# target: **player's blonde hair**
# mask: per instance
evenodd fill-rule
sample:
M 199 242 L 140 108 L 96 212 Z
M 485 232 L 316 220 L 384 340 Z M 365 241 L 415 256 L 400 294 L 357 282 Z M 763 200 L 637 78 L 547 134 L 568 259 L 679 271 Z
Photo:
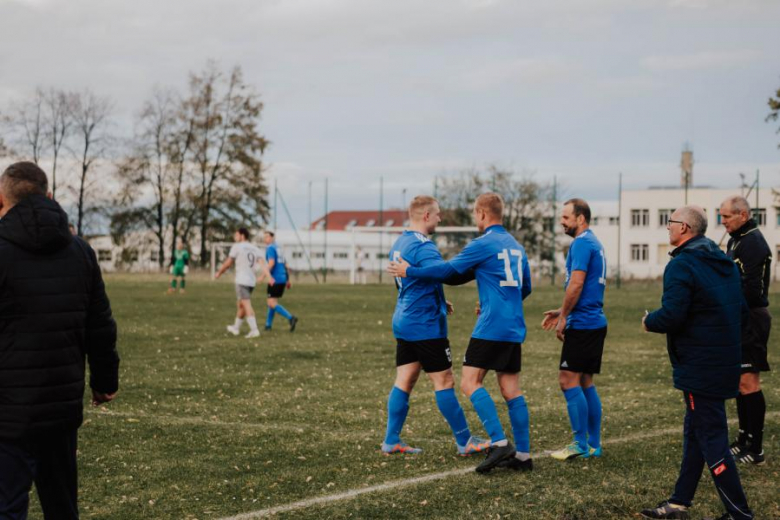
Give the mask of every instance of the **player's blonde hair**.
M 497 219 L 503 218 L 504 202 L 502 198 L 499 194 L 492 192 L 487 192 L 478 196 L 475 202 L 475 209 L 479 209 L 484 211 L 491 216 Z
M 433 205 L 439 202 L 433 197 L 425 195 L 418 195 L 412 200 L 409 206 L 409 216 L 411 220 L 418 220 L 423 217 L 424 214 L 431 209 Z

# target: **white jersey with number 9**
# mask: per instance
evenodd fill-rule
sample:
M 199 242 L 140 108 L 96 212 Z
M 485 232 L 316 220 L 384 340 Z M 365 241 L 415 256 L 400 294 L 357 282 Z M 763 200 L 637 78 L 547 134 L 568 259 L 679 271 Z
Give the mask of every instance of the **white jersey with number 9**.
M 261 258 L 262 251 L 254 244 L 247 242 L 240 242 L 233 245 L 230 250 L 229 255 L 234 261 L 235 267 L 235 281 L 236 285 L 252 287 L 256 286 L 256 277 L 254 268 L 256 264 Z

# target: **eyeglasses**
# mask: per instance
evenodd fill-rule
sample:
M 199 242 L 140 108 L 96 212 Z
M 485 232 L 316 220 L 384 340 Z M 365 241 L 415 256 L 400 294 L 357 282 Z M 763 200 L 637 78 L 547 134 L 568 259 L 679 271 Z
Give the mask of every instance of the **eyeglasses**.
M 686 222 L 669 219 L 667 222 L 667 226 L 668 226 L 673 223 L 678 223 L 682 225 L 688 225 Z

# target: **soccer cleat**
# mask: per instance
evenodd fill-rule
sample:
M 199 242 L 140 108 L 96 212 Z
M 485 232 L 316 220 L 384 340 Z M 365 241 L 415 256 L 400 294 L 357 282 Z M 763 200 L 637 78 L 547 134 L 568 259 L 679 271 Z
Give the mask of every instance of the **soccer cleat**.
M 645 518 L 658 519 L 672 519 L 685 520 L 689 519 L 689 514 L 686 507 L 678 504 L 673 504 L 668 501 L 663 501 L 655 508 L 642 510 L 640 514 Z
M 292 316 L 290 320 L 290 332 L 294 332 L 296 327 L 299 320 L 296 316 Z
M 514 458 L 516 452 L 515 447 L 510 443 L 504 446 L 492 446 L 487 452 L 485 460 L 476 467 L 476 472 L 482 474 L 488 473 L 501 462 L 510 458 Z
M 737 460 L 747 449 L 747 445 L 738 439 L 731 444 L 729 448 L 732 455 Z
M 501 461 L 496 467 L 499 468 L 509 469 L 517 471 L 533 471 L 533 463 L 531 458 L 522 461 L 515 456 L 515 457 Z
M 256 338 L 260 336 L 260 331 L 258 330 L 252 330 L 244 337 L 248 339 L 255 338 Z
M 478 453 L 483 452 L 491 447 L 491 442 L 487 440 L 472 435 L 464 446 L 457 445 L 458 453 L 461 456 L 469 456 Z
M 265 325 L 267 326 L 264 327 L 264 331 L 271 331 L 273 327 Z
M 736 460 L 740 463 L 746 464 L 761 465 L 765 464 L 765 458 L 763 450 L 759 453 L 755 453 L 748 450 L 750 449 L 746 449 L 741 452 L 739 456 L 735 456 Z
M 384 455 L 401 454 L 418 454 L 422 452 L 422 448 L 415 448 L 411 447 L 404 443 L 398 443 L 393 445 L 382 442 L 381 450 Z
M 564 461 L 584 456 L 589 453 L 589 451 L 581 447 L 577 442 L 573 442 L 562 449 L 554 452 L 550 456 L 554 459 Z
M 600 458 L 602 455 L 602 447 L 596 448 L 594 448 L 589 446 L 588 452 L 582 455 L 582 458 L 586 459 L 589 458 Z
M 228 325 L 226 328 L 226 330 L 230 333 L 235 336 L 237 336 L 241 333 L 240 332 L 239 328 L 232 325 Z

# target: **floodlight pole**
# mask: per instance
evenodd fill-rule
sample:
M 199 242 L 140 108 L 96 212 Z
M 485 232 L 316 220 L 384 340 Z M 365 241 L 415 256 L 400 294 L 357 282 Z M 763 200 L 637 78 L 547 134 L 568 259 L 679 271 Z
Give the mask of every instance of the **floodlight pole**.
M 276 232 L 278 228 L 278 189 L 277 180 L 274 176 L 274 220 L 273 231 Z
M 622 171 L 619 174 L 618 199 L 618 240 L 617 263 L 616 286 L 620 290 L 621 284 L 621 249 L 622 213 Z
M 757 168 L 756 175 L 756 182 L 755 180 L 756 188 L 756 201 L 755 212 L 757 224 L 760 224 L 760 220 L 759 201 L 759 171 Z
M 554 175 L 552 196 L 553 216 L 551 226 L 552 235 L 551 254 L 551 285 L 555 286 L 555 280 L 557 268 L 555 255 L 556 251 L 555 242 L 555 223 L 557 216 L 557 176 Z
M 383 272 L 382 274 L 383 266 L 383 243 L 384 233 L 380 230 L 379 265 L 379 283 L 382 284 Z M 380 176 L 380 190 L 379 213 L 379 226 L 384 228 L 383 209 L 383 176 Z
M 325 187 L 324 202 L 325 206 L 324 227 L 324 232 L 323 234 L 324 238 L 323 273 L 323 283 L 327 283 L 327 245 L 328 223 L 328 177 L 325 180 Z

